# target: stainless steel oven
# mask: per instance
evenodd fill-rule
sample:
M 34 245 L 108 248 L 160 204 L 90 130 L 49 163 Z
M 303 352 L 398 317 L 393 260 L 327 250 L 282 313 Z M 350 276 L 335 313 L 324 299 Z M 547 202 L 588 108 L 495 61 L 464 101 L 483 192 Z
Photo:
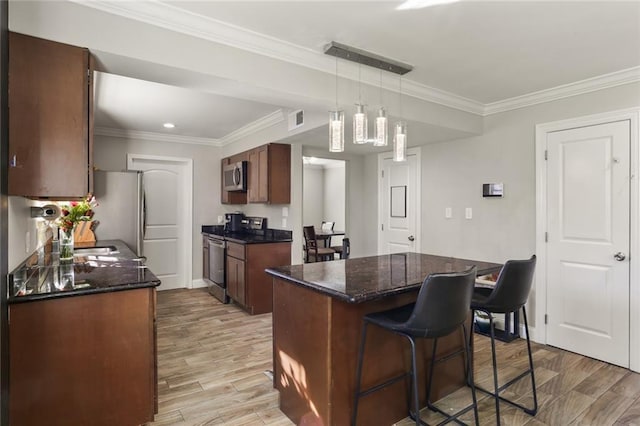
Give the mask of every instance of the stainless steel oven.
M 223 239 L 219 239 L 212 237 L 208 237 L 209 247 L 209 292 L 215 297 L 224 303 L 228 303 L 229 299 L 227 295 L 225 277 L 225 264 L 226 244 Z

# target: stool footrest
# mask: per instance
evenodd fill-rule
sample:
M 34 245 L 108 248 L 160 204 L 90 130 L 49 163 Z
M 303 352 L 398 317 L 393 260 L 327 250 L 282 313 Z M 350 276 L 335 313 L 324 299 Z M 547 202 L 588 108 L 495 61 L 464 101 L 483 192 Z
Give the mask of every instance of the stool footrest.
M 374 386 L 366 390 L 362 391 L 358 393 L 358 397 L 363 397 L 367 395 L 375 392 L 381 389 L 399 381 L 411 375 L 408 373 L 404 373 L 400 375 L 392 378 L 380 384 Z

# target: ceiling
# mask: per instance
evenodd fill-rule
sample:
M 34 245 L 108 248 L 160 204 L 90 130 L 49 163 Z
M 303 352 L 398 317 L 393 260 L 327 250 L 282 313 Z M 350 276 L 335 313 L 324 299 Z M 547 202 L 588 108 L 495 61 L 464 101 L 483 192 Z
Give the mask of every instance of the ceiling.
M 326 43 L 335 41 L 369 51 L 413 65 L 415 69 L 404 77 L 406 85 L 413 84 L 449 94 L 486 106 L 525 95 L 640 66 L 640 2 L 585 2 L 581 1 L 499 2 L 469 1 L 411 10 L 396 10 L 401 1 L 218 1 L 157 2 L 178 15 L 224 23 L 246 34 L 280 42 L 321 57 Z M 96 80 L 96 125 L 100 127 L 173 134 L 217 140 L 284 107 L 272 98 L 248 100 L 230 90 L 221 95 L 102 73 Z M 326 141 L 326 131 L 317 129 L 306 137 L 292 137 L 292 141 L 319 145 Z M 425 128 L 436 133 L 428 142 L 461 136 L 457 133 Z M 167 121 L 176 122 L 177 128 L 168 131 L 160 126 Z M 318 104 L 318 110 L 326 111 L 325 105 Z M 372 152 L 366 146 L 361 152 Z

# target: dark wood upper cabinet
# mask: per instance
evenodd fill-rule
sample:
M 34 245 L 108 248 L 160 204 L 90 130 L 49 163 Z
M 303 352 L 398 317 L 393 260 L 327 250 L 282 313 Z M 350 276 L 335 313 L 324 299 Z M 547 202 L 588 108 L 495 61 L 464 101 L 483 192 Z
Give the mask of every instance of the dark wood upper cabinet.
M 243 160 L 248 161 L 247 180 L 247 192 L 233 192 L 225 191 L 223 186 L 221 192 L 221 203 L 228 204 L 262 203 L 273 204 L 290 204 L 291 156 L 291 145 L 271 143 L 222 159 L 222 167 L 221 176 L 226 165 Z M 223 185 L 223 177 L 220 184 Z
M 35 198 L 48 198 L 67 199 L 80 198 L 92 191 L 92 90 L 90 56 L 87 49 L 15 33 L 9 33 L 9 170 L 8 185 L 9 195 L 17 195 Z
M 290 204 L 291 154 L 291 149 L 290 145 L 273 143 L 258 147 L 249 152 L 249 185 L 247 198 L 249 203 Z

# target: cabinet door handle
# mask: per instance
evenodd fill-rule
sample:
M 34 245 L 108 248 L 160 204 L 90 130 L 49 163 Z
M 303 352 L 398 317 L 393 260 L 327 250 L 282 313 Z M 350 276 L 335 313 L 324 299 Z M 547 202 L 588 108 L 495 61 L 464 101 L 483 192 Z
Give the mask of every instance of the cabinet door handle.
M 17 167 L 17 155 L 14 154 L 11 158 L 9 163 L 10 167 Z

